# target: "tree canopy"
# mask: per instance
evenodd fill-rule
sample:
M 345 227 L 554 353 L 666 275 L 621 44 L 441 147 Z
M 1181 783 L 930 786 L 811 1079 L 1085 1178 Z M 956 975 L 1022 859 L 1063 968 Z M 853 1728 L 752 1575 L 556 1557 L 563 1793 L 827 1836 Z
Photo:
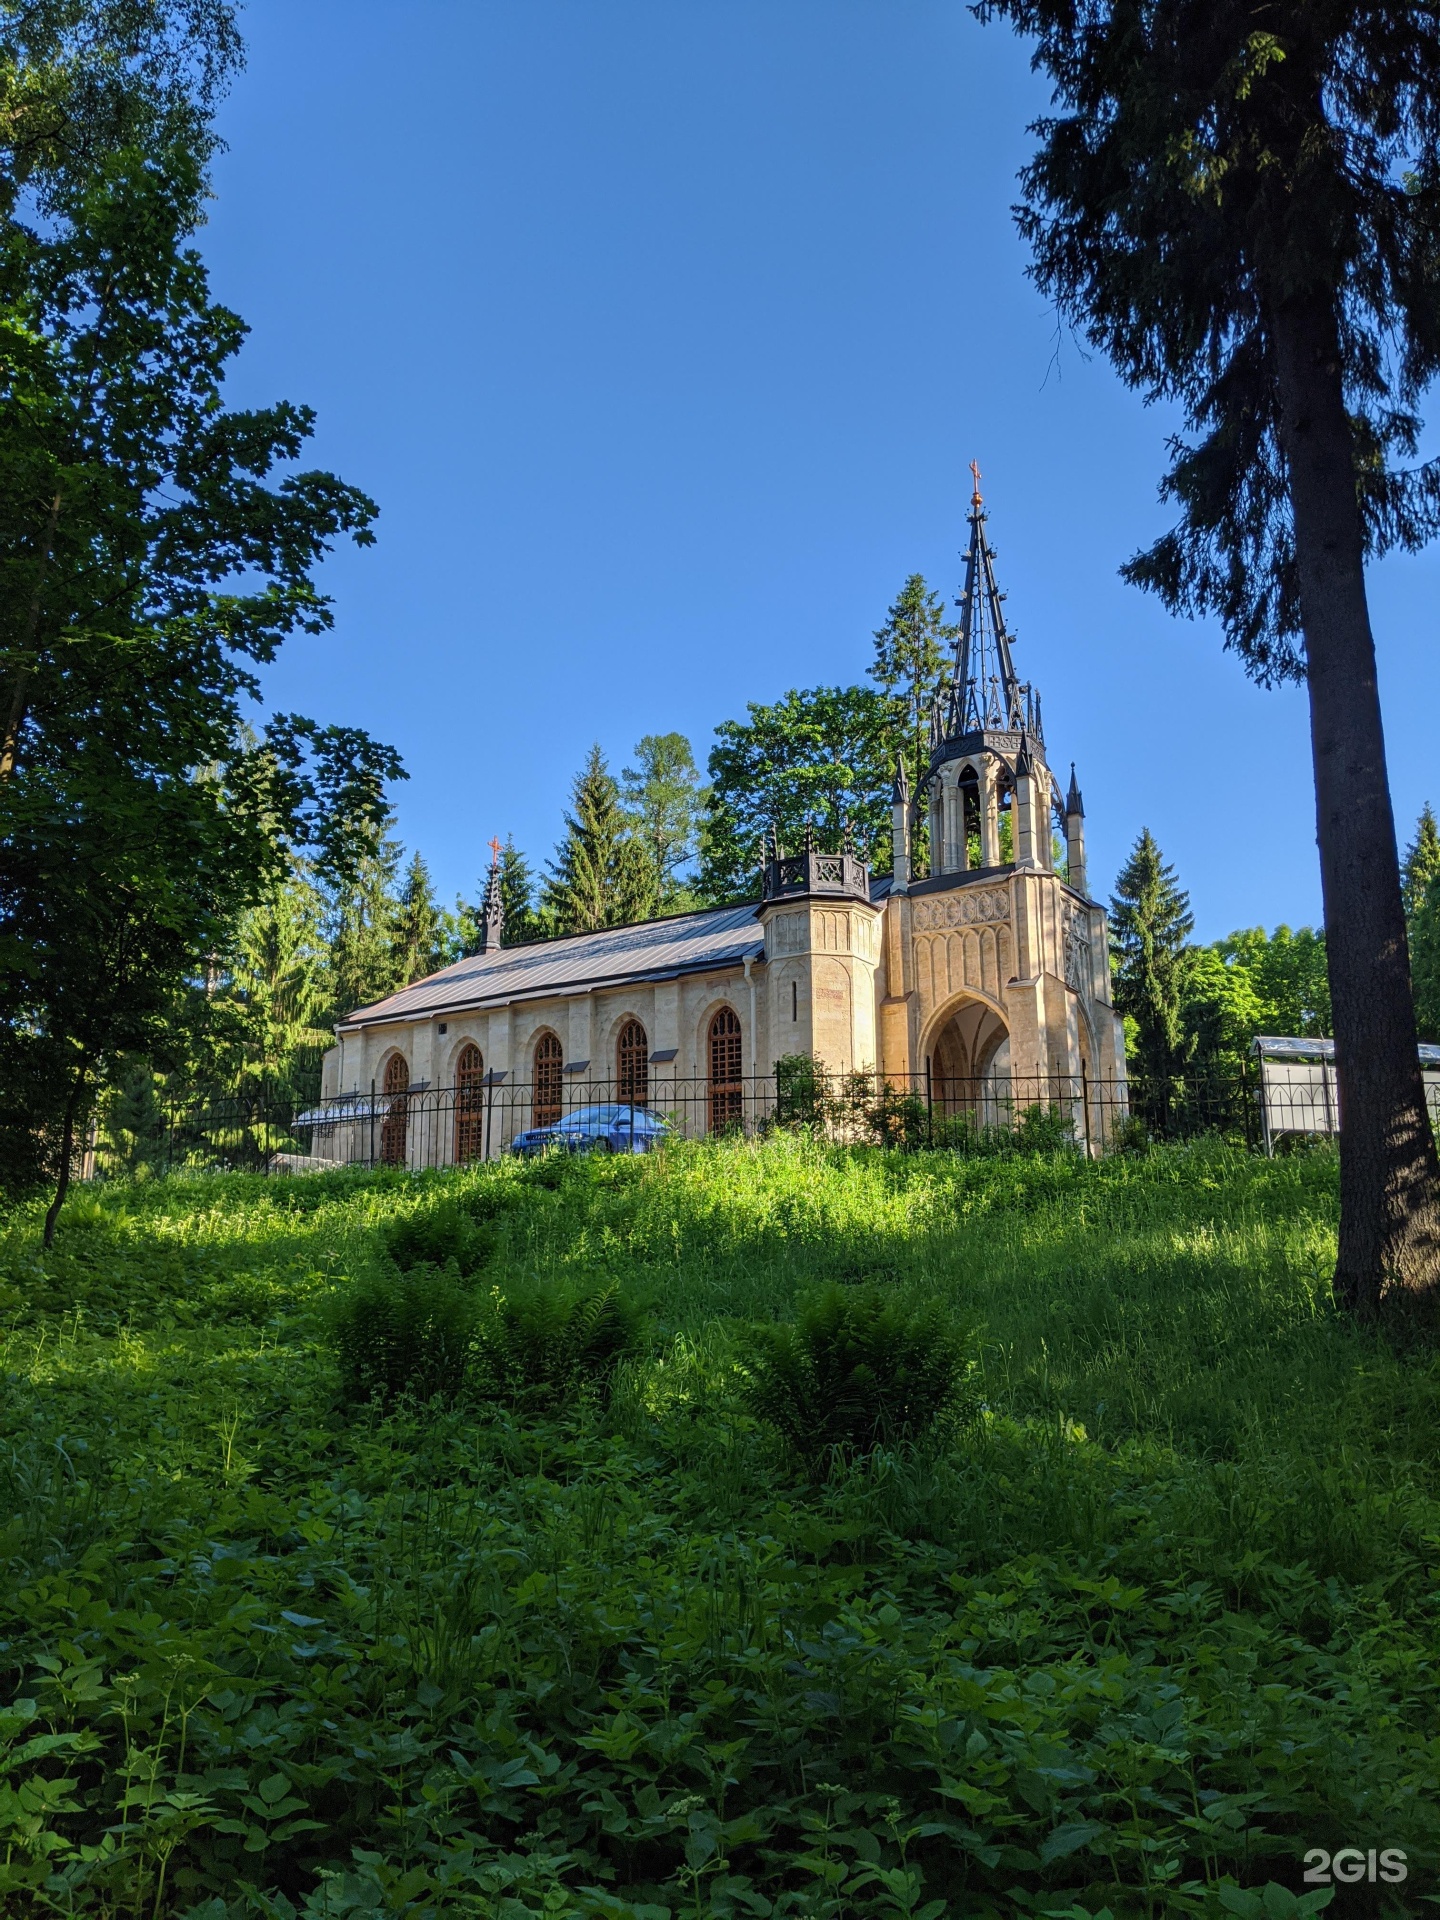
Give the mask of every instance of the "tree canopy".
M 188 242 L 203 181 L 195 152 L 180 144 L 105 152 L 88 174 L 53 176 L 44 221 L 0 220 L 0 683 L 6 735 L 0 765 L 0 1068 L 31 1090 L 30 1125 L 8 1138 L 10 1182 L 38 1174 L 47 1153 L 65 1178 L 74 1130 L 94 1084 L 129 1054 L 163 1049 L 177 997 L 296 855 L 338 875 L 358 857 L 384 814 L 383 785 L 401 773 L 395 755 L 358 731 L 279 714 L 255 737 L 242 722 L 246 703 L 260 694 L 256 674 L 294 630 L 321 631 L 332 618 L 313 571 L 337 536 L 368 542 L 374 504 L 330 474 L 296 469 L 313 417 L 293 404 L 239 412 L 223 406 L 223 377 L 245 334 L 239 318 L 211 300 L 201 259 Z
M 574 784 L 571 807 L 565 818 L 565 832 L 544 880 L 542 904 L 558 933 L 588 932 L 644 919 L 656 910 L 656 875 L 621 805 L 620 792 L 597 743 Z
M 763 839 L 773 827 L 790 846 L 798 845 L 808 822 L 835 843 L 847 824 L 879 870 L 888 870 L 890 802 L 897 734 L 895 702 L 882 692 L 860 686 L 793 690 L 773 705 L 749 704 L 747 721 L 721 721 L 708 762 L 711 786 L 702 857 L 702 892 L 712 902 L 756 894 Z

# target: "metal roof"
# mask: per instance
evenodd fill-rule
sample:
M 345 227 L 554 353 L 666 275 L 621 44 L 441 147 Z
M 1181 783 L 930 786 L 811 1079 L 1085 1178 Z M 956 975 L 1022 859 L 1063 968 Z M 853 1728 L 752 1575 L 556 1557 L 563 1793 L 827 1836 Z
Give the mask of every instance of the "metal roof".
M 1257 1036 L 1252 1043 L 1253 1051 L 1262 1058 L 1328 1061 L 1334 1061 L 1334 1040 L 1328 1038 Z M 1417 1049 L 1420 1060 L 1426 1066 L 1440 1064 L 1440 1046 L 1422 1044 Z
M 712 909 L 585 934 L 497 949 L 465 958 L 369 1006 L 356 1010 L 337 1023 L 337 1033 L 373 1024 L 435 1017 L 501 1006 L 519 1000 L 585 992 L 633 983 L 652 983 L 687 973 L 720 969 L 763 957 L 765 936 L 757 918 L 760 903 L 752 902 L 733 907 Z M 878 906 L 890 892 L 891 876 L 884 875 L 869 882 L 870 901 Z
M 341 1020 L 337 1030 L 493 1007 L 533 997 L 590 991 L 607 986 L 662 980 L 678 974 L 734 966 L 763 954 L 763 931 L 757 920 L 755 903 L 703 911 L 591 933 L 497 949 L 463 959 Z

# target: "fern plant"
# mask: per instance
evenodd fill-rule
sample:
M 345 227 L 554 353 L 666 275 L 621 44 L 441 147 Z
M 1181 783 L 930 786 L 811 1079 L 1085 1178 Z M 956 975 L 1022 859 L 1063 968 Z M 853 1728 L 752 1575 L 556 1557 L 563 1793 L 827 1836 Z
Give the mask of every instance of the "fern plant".
M 775 1430 L 812 1469 L 872 1453 L 877 1447 L 898 1448 L 914 1444 L 944 1425 L 955 1425 L 966 1412 L 969 1367 L 965 1343 L 938 1302 L 911 1305 L 889 1287 L 828 1285 L 802 1297 L 793 1324 L 760 1324 L 749 1329 L 749 1348 L 741 1364 L 742 1393 L 751 1411 Z
M 407 1272 L 385 1262 L 364 1273 L 332 1301 L 327 1329 L 347 1394 L 360 1399 L 387 1401 L 406 1393 L 420 1401 L 454 1398 L 464 1383 L 469 1363 L 477 1314 L 475 1298 L 462 1286 L 455 1267 L 418 1266 Z
M 505 1292 L 495 1287 L 480 1305 L 475 1331 L 475 1380 L 479 1391 L 506 1401 L 553 1405 L 586 1391 L 607 1399 L 616 1364 L 635 1342 L 640 1315 L 612 1281 L 596 1289 L 532 1286 Z
M 380 1240 L 393 1263 L 404 1272 L 424 1265 L 442 1268 L 453 1262 L 461 1277 L 480 1271 L 493 1253 L 496 1242 L 495 1229 L 475 1218 L 473 1210 L 451 1199 L 410 1213 L 387 1224 L 381 1231 Z

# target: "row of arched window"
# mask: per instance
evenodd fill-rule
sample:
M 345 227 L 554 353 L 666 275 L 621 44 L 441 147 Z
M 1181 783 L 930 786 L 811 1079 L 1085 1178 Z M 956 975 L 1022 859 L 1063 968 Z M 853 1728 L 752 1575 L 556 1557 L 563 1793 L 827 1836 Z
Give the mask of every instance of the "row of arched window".
M 719 1130 L 740 1118 L 743 1107 L 743 1065 L 741 1025 L 735 1011 L 726 1005 L 714 1015 L 708 1030 L 708 1098 L 710 1130 Z M 454 1159 L 461 1163 L 481 1157 L 485 1151 L 485 1070 L 481 1049 L 471 1041 L 462 1048 L 455 1065 Z M 548 1029 L 537 1036 L 532 1049 L 531 1126 L 540 1127 L 556 1124 L 563 1112 L 563 1051 L 558 1037 Z M 380 1142 L 382 1163 L 403 1164 L 406 1158 L 410 1074 L 407 1059 L 396 1051 L 385 1062 L 382 1088 L 386 1103 Z M 622 1026 L 616 1040 L 616 1100 L 644 1107 L 649 1099 L 649 1041 L 643 1024 L 633 1017 Z

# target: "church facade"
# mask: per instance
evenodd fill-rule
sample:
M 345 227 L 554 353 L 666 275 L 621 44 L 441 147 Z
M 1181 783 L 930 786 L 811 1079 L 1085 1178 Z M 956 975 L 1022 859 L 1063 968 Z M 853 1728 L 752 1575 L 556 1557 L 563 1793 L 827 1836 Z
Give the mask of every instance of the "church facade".
M 1064 793 L 1047 760 L 1039 696 L 1014 671 L 977 479 L 953 671 L 933 708 L 929 762 L 917 794 L 900 765 L 892 798 L 891 873 L 877 878 L 851 847 L 766 845 L 758 901 L 511 948 L 503 944 L 497 874 L 492 869 L 480 951 L 342 1020 L 324 1066 L 323 1092 L 338 1120 L 313 1142 L 317 1157 L 362 1158 L 381 1114 L 382 1157 L 422 1165 L 502 1151 L 513 1133 L 589 1100 L 634 1101 L 685 1115 L 685 1131 L 700 1132 L 774 1107 L 757 1089 L 779 1058 L 806 1054 L 832 1073 L 867 1072 L 941 1106 L 987 1117 L 1035 1103 L 1067 1105 L 1092 1143 L 1123 1105 L 1124 1035 L 1111 1003 L 1107 915 L 1087 891 L 1084 810 L 1073 767 Z M 443 1121 L 420 1125 L 427 1095 Z

